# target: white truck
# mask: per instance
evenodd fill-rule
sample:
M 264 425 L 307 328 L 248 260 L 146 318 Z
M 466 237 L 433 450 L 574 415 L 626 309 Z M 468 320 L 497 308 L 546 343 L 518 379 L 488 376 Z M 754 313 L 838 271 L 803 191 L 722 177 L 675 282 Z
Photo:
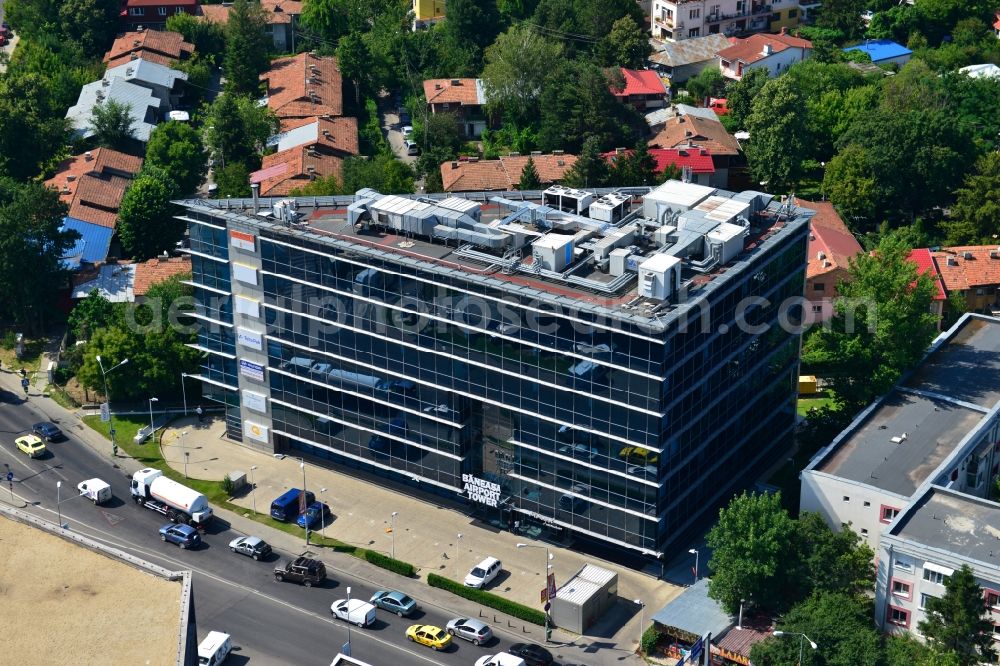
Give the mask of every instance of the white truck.
M 204 495 L 164 476 L 161 470 L 145 468 L 134 473 L 131 482 L 131 493 L 135 503 L 163 514 L 172 522 L 189 524 L 196 527 L 200 527 L 208 523 L 213 518 L 213 513 Z
M 103 503 L 110 500 L 112 496 L 111 486 L 106 482 L 98 478 L 92 478 L 79 483 L 77 487 L 80 494 L 93 501 L 95 505 Z

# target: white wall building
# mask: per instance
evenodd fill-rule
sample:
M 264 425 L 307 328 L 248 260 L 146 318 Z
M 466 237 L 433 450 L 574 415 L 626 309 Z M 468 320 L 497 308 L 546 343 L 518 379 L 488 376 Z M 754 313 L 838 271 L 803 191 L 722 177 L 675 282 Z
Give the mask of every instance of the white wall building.
M 732 45 L 718 52 L 719 69 L 724 77 L 734 80 L 741 80 L 746 71 L 752 68 L 765 68 L 769 77 L 776 77 L 796 63 L 801 62 L 812 54 L 812 45 L 810 41 L 788 35 L 783 28 L 781 33 L 775 35 L 755 34 L 745 39 L 739 39 Z
M 714 34 L 732 35 L 762 31 L 776 31 L 783 27 L 793 27 L 799 24 L 800 13 L 798 0 L 773 0 L 766 2 L 759 0 L 653 0 L 650 17 L 652 37 L 659 39 L 677 41 Z

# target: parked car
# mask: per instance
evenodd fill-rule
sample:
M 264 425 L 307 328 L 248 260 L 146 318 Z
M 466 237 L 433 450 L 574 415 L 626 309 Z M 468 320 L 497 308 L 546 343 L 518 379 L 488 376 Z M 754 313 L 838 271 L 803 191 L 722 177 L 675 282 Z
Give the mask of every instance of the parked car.
M 229 546 L 232 552 L 251 557 L 256 561 L 266 557 L 272 552 L 272 547 L 259 537 L 251 536 L 245 536 L 236 538 L 230 542 Z
M 416 156 L 420 154 L 420 149 L 418 145 L 414 142 L 410 140 L 404 140 L 404 147 L 408 156 Z
M 523 659 L 528 666 L 551 666 L 554 661 L 552 654 L 546 649 L 538 645 L 526 643 L 517 643 L 510 646 L 507 650 L 508 653 L 514 655 Z
M 408 111 L 404 109 L 400 109 L 398 114 L 399 118 L 399 124 L 403 126 L 412 125 L 412 119 Z
M 450 634 L 471 642 L 476 645 L 481 645 L 491 640 L 494 634 L 488 624 L 474 618 L 454 618 L 447 623 L 446 630 Z
M 281 582 L 286 580 L 299 583 L 306 587 L 310 587 L 315 584 L 321 584 L 326 578 L 325 566 L 322 561 L 305 557 L 298 557 L 274 568 L 274 576 L 276 581 Z
M 496 558 L 492 557 L 487 557 L 469 571 L 464 581 L 465 586 L 479 589 L 483 588 L 495 579 L 502 569 L 502 562 Z
M 329 505 L 323 502 L 316 501 L 309 505 L 303 513 L 298 516 L 296 523 L 299 527 L 314 529 L 330 522 L 329 520 L 332 515 Z
M 726 98 L 711 98 L 709 108 L 711 109 L 719 116 L 727 115 L 729 112 L 728 106 Z
M 446 649 L 451 643 L 452 639 L 451 635 L 443 630 L 439 627 L 431 625 L 421 625 L 411 625 L 406 631 L 406 636 L 408 640 L 422 644 L 432 648 L 438 651 Z
M 15 439 L 16 448 L 27 455 L 32 458 L 38 458 L 45 454 L 46 446 L 39 437 L 32 435 L 27 435 Z
M 404 139 L 410 139 L 413 134 L 413 127 L 410 125 L 406 125 L 401 128 L 401 133 Z
M 81 482 L 76 486 L 81 495 L 86 497 L 96 504 L 100 504 L 110 500 L 113 495 L 111 487 L 108 483 L 98 478 L 93 478 Z
M 61 430 L 53 423 L 47 421 L 34 424 L 31 432 L 47 442 L 59 441 L 65 438 L 65 437 Z
M 417 610 L 417 604 L 413 599 L 398 591 L 379 590 L 374 593 L 369 602 L 380 608 L 394 613 L 400 617 L 408 616 Z
M 177 544 L 181 549 L 193 548 L 201 544 L 201 537 L 196 528 L 186 524 L 179 524 L 169 523 L 159 528 L 159 533 L 161 541 L 173 543 Z
M 340 599 L 332 603 L 330 609 L 332 615 L 340 619 L 363 628 L 371 625 L 375 622 L 376 616 L 376 608 L 373 604 L 366 602 L 362 599 Z

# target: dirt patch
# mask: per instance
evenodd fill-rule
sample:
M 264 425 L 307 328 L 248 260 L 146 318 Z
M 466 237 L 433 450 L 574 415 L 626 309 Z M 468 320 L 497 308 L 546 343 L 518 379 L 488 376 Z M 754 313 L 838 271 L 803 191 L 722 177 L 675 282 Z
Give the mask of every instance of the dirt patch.
M 181 583 L 167 581 L 29 526 L 4 518 L 0 519 L 0 609 L 0 626 L 7 627 L 3 639 L 3 661 L 10 664 L 37 665 L 62 663 L 159 665 L 175 663 L 180 615 Z

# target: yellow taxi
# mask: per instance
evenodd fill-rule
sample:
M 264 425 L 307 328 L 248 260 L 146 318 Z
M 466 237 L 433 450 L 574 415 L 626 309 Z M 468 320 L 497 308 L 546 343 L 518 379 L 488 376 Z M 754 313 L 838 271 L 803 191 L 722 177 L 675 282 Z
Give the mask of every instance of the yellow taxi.
M 619 453 L 619 457 L 625 460 L 633 460 L 642 461 L 646 464 L 656 464 L 659 460 L 659 454 L 641 447 L 630 447 L 623 447 Z
M 26 435 L 15 440 L 15 444 L 18 450 L 23 452 L 32 458 L 37 458 L 44 454 L 46 446 L 42 440 L 37 435 Z
M 438 650 L 444 650 L 451 644 L 452 636 L 439 627 L 430 625 L 421 625 L 411 625 L 406 631 L 406 636 L 408 640 L 419 643 Z

